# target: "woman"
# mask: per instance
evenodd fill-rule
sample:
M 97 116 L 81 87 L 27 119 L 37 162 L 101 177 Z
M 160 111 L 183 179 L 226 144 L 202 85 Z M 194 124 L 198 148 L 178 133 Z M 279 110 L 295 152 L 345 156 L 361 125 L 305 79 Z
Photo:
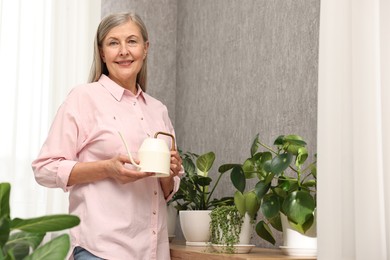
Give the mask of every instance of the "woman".
M 140 172 L 131 166 L 123 144 L 117 131 L 121 131 L 132 153 L 136 153 L 144 139 L 159 131 L 174 133 L 167 109 L 162 103 L 145 93 L 147 72 L 146 67 L 147 54 L 149 47 L 148 36 L 145 26 L 140 17 L 132 13 L 121 13 L 108 16 L 101 21 L 96 34 L 94 50 L 94 61 L 91 68 L 90 83 L 74 88 L 59 109 L 46 140 L 37 159 L 33 161 L 32 165 L 37 182 L 47 187 L 58 187 L 69 192 L 69 213 L 79 216 L 81 220 L 80 225 L 70 230 L 74 259 L 170 259 L 166 219 L 166 203 L 177 190 L 180 182 L 179 176 L 182 172 L 181 159 L 177 151 L 171 152 L 170 176 L 165 178 L 154 178 L 154 173 Z

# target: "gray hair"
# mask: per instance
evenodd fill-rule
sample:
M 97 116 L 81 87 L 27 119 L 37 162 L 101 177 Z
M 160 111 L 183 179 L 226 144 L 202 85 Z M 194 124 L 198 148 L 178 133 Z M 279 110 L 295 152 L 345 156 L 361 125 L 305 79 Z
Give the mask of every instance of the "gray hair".
M 97 82 L 102 74 L 108 75 L 109 73 L 106 65 L 103 61 L 100 54 L 100 50 L 102 47 L 103 41 L 111 29 L 115 27 L 123 24 L 129 21 L 129 20 L 135 23 L 139 27 L 144 43 L 148 42 L 148 35 L 146 27 L 141 18 L 135 13 L 131 12 L 125 13 L 118 13 L 109 15 L 102 20 L 99 25 L 96 34 L 94 42 L 94 50 L 93 59 L 92 63 L 88 82 Z M 142 68 L 138 74 L 136 79 L 136 83 L 139 84 L 142 90 L 146 92 L 147 74 L 147 57 L 145 57 Z

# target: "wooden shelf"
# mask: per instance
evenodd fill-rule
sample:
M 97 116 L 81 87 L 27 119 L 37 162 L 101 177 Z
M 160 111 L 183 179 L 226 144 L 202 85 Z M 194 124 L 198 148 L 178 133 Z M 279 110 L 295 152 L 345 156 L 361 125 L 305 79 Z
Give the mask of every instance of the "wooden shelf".
M 173 241 L 170 245 L 171 260 L 219 260 L 223 259 L 236 260 L 279 260 L 277 259 L 285 260 L 290 259 L 299 260 L 316 259 L 316 257 L 296 257 L 284 255 L 280 249 L 259 248 L 257 247 L 253 248 L 250 253 L 246 254 L 230 254 L 212 253 L 212 248 L 202 247 L 186 246 L 184 242 L 179 242 Z

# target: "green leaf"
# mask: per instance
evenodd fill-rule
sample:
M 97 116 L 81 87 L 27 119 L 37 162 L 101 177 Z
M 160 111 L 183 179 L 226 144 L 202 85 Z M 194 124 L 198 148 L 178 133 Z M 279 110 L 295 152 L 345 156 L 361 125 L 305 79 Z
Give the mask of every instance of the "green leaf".
M 313 214 L 315 207 L 315 202 L 313 197 L 308 192 L 302 191 L 295 191 L 290 194 L 287 197 L 284 201 L 282 207 L 284 212 L 290 221 L 294 222 L 296 224 L 301 225 L 305 223 Z
M 296 145 L 301 146 L 301 147 L 306 146 L 306 143 L 301 136 L 297 135 L 288 135 L 283 138 L 284 142 L 285 142 Z
M 77 216 L 64 214 L 60 214 L 56 215 L 50 215 L 36 218 L 26 219 L 22 219 L 16 218 L 11 221 L 11 230 L 17 229 L 28 232 L 37 233 L 44 233 L 52 231 L 57 231 L 70 228 L 76 226 L 80 223 L 80 219 Z
M 300 166 L 301 165 L 305 162 L 308 157 L 308 152 L 306 148 L 302 147 L 301 146 L 298 150 L 298 154 L 296 158 L 296 166 Z
M 195 178 L 194 176 L 194 180 L 195 184 L 199 185 L 201 187 L 205 187 L 209 186 L 212 181 L 213 180 L 209 177 L 200 176 L 196 176 Z
M 253 157 L 257 151 L 259 147 L 259 141 L 258 143 L 259 134 L 257 134 L 254 139 L 252 143 L 250 153 L 251 153 L 251 157 Z
M 230 177 L 234 187 L 242 193 L 244 192 L 246 184 L 246 180 L 245 175 L 241 167 L 240 166 L 236 166 L 232 169 Z
M 237 209 L 240 213 L 243 216 L 245 213 L 246 212 L 245 197 L 240 191 L 236 191 L 234 195 L 234 203 Z
M 283 230 L 281 220 L 280 214 L 278 214 L 273 217 L 274 218 L 269 219 L 269 223 L 270 223 L 272 227 L 281 232 L 283 232 Z
M 0 252 L 1 250 L 1 249 L 7 241 L 9 237 L 10 233 L 10 220 L 8 216 L 4 216 L 0 218 Z
M 24 232 L 19 232 L 11 234 L 8 241 L 4 247 L 5 251 L 9 251 L 12 250 L 16 259 L 22 259 L 29 254 L 29 250 L 31 246 L 32 249 L 36 249 L 42 241 L 45 235 L 45 234 L 32 233 Z
M 198 157 L 196 161 L 196 166 L 201 172 L 206 173 L 210 170 L 213 164 L 215 159 L 215 155 L 214 152 L 208 152 Z
M 261 210 L 264 216 L 268 219 L 274 218 L 277 215 L 279 215 L 280 205 L 279 198 L 277 195 L 271 194 L 266 194 L 268 195 L 264 196 L 261 206 Z
M 225 165 L 221 165 L 218 169 L 218 170 L 220 173 L 224 173 L 230 170 L 234 167 L 237 166 L 242 166 L 239 164 L 223 164 Z
M 254 171 L 255 167 L 255 160 L 252 158 L 250 158 L 246 160 L 242 166 L 242 169 L 245 175 L 245 178 L 248 179 L 256 177 L 256 172 Z
M 182 159 L 183 169 L 184 167 L 185 173 L 189 176 L 191 176 L 195 174 L 196 173 L 196 169 L 194 164 L 190 157 L 186 157 Z
M 271 230 L 267 224 L 263 221 L 261 221 L 257 223 L 256 228 L 256 233 L 262 238 L 272 244 L 275 245 L 275 241 L 276 242 L 274 238 Z
M 246 211 L 251 218 L 251 219 L 255 219 L 256 214 L 260 207 L 260 204 L 256 195 L 255 192 L 249 192 L 245 194 L 244 193 L 245 201 L 245 205 Z
M 0 218 L 1 218 L 5 217 L 10 218 L 10 204 L 9 204 L 11 185 L 8 183 L 0 183 Z
M 280 146 L 283 145 L 284 141 L 284 135 L 281 135 L 277 137 L 274 142 L 274 145 Z
M 265 181 L 259 181 L 255 186 L 254 190 L 259 200 L 260 198 L 260 201 L 263 197 L 268 191 L 270 187 L 270 183 L 266 184 Z
M 275 173 L 277 175 L 281 173 L 286 169 L 287 169 L 290 164 L 292 161 L 293 157 L 292 155 L 287 153 L 283 153 L 283 154 L 278 155 L 272 159 L 271 164 L 271 172 Z
M 69 237 L 67 234 L 63 234 L 40 247 L 35 250 L 31 255 L 27 256 L 24 260 L 56 260 L 65 259 L 68 253 L 70 246 L 70 242 Z

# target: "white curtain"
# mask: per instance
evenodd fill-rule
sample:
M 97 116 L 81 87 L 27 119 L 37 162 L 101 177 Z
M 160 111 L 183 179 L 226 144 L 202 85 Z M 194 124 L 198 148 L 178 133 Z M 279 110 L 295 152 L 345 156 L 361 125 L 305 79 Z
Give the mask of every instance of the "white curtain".
M 0 0 L 0 76 L 1 80 L 0 111 L 1 120 L 0 135 L 0 182 L 11 182 L 11 217 L 35 217 L 48 214 L 67 212 L 67 195 L 60 190 L 46 188 L 38 185 L 35 181 L 31 167 L 31 163 L 36 157 L 42 144 L 45 139 L 54 115 L 59 106 L 71 88 L 77 84 L 86 83 L 92 59 L 94 33 L 100 20 L 101 0 Z
M 390 259 L 390 103 L 390 0 L 321 0 L 319 64 L 318 120 L 318 260 L 368 259 Z

